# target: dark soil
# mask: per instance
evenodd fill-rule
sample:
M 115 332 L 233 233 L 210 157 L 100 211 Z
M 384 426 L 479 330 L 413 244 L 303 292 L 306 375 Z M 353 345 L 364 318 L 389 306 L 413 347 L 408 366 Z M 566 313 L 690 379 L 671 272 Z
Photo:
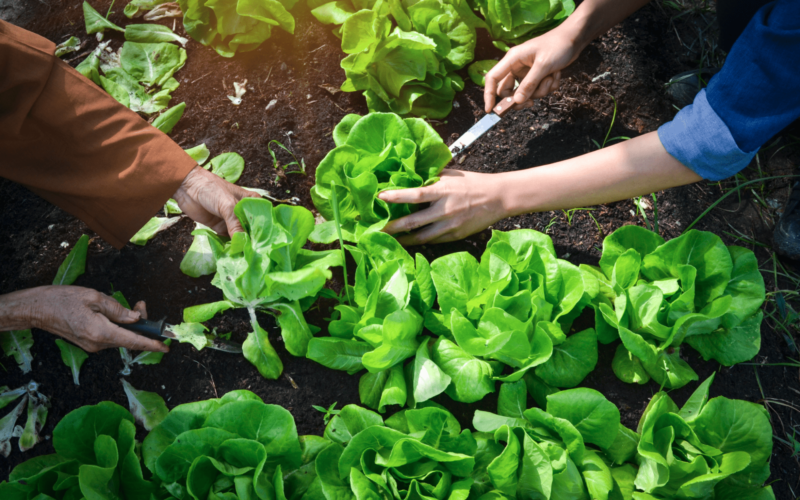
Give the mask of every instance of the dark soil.
M 235 150 L 247 160 L 239 185 L 267 189 L 275 198 L 297 198 L 299 204 L 313 210 L 309 194 L 316 165 L 334 145 L 329 133 L 346 113 L 367 113 L 362 95 L 335 91 L 344 80 L 338 39 L 312 17 L 301 2 L 293 11 L 298 23 L 294 37 L 279 30 L 257 50 L 227 60 L 192 40 L 188 45 L 188 63 L 176 76 L 181 83 L 172 103 L 187 102 L 186 112 L 171 135 L 184 149 L 205 142 L 214 155 Z M 671 21 L 669 8 L 654 2 L 592 44 L 566 73 L 560 91 L 528 110 L 513 112 L 498 128 L 458 158 L 456 168 L 484 172 L 502 172 L 551 163 L 587 153 L 605 138 L 617 100 L 617 117 L 609 137 L 634 136 L 654 130 L 676 113 L 663 92 L 663 83 L 674 74 L 698 65 L 698 25 L 705 26 L 705 18 L 693 13 Z M 169 406 L 219 396 L 233 389 L 251 389 L 267 402 L 282 405 L 294 414 L 300 434 L 322 433 L 322 416 L 310 406 L 358 403 L 358 379 L 286 353 L 272 318 L 261 317 L 284 364 L 286 374 L 275 381 L 263 379 L 243 357 L 177 344 L 158 366 L 135 366 L 129 380 L 134 387 L 159 393 Z M 192 223 L 185 219 L 141 248 L 130 244 L 119 252 L 95 236 L 90 245 L 86 272 L 75 284 L 108 293 L 119 289 L 130 301 L 145 300 L 151 317 L 180 321 L 184 307 L 219 300 L 222 294 L 210 284 L 210 277 L 193 279 L 182 274 L 178 266 L 191 242 Z M 0 237 L 0 293 L 49 284 L 69 250 L 61 247 L 63 241 L 72 246 L 83 233 L 93 234 L 86 225 L 15 184 L 0 179 L 0 209 L 4 217 Z M 68 411 L 107 399 L 126 406 L 119 373 L 123 366 L 116 349 L 89 356 L 80 373 L 81 386 L 75 386 L 50 333 L 34 331 L 34 371 L 26 376 L 6 357 L 0 383 L 15 388 L 33 378 L 53 403 L 43 435 L 49 436 L 55 425 Z M 551 234 L 559 256 L 576 263 L 598 264 L 603 236 L 626 224 L 645 225 L 631 200 L 576 211 L 570 220 L 560 211 L 519 216 L 496 223 L 495 229 L 533 228 Z M 688 346 L 681 352 L 702 379 L 717 373 L 711 393 L 760 403 L 769 397 L 775 435 L 785 440 L 799 416 L 779 401 L 800 404 L 797 368 L 741 365 L 729 368 L 705 361 Z M 772 269 L 770 242 L 776 211 L 762 207 L 756 196 L 777 207 L 788 197 L 789 180 L 780 179 L 730 197 L 696 226 L 720 234 L 728 244 L 744 244 L 729 235 L 744 235 L 768 247 L 745 245 L 755 250 L 763 268 Z M 704 183 L 657 193 L 658 225 L 664 238 L 676 237 L 735 182 Z M 97 42 L 84 34 L 81 0 L 62 0 L 57 7 L 35 0 L 18 0 L 27 6 L 13 21 L 58 43 L 75 34 L 86 41 L 81 53 L 93 49 Z M 620 408 L 624 425 L 634 427 L 658 385 L 633 386 L 620 382 L 611 370 L 615 344 L 601 347 L 597 368 L 582 384 L 599 390 Z M 467 80 L 467 89 L 456 97 L 458 105 L 446 121 L 432 122 L 449 144 L 483 115 L 482 89 Z M 800 159 L 798 149 L 783 138 L 744 173 L 749 178 L 791 174 Z M 784 500 L 796 497 L 800 467 L 786 446 L 776 440 L 771 463 L 776 498 Z M 772 321 L 764 321 L 759 363 L 778 363 L 797 356 Z M 279 140 L 307 164 L 307 176 L 275 170 L 268 147 L 271 140 Z M 418 249 L 431 259 L 450 252 L 467 250 L 479 256 L 491 234 L 485 231 L 461 242 Z M 213 325 L 242 342 L 250 328 L 246 314 L 240 311 L 227 313 Z M 456 403 L 445 397 L 437 398 L 468 427 L 475 409 L 495 410 L 496 396 L 472 405 Z M 22 455 L 16 447 L 7 459 L 0 457 L 0 478 L 5 478 L 14 466 L 36 455 L 53 452 L 50 440 Z M 233 93 L 232 82 L 249 81 L 242 105 L 233 107 L 226 96 Z M 482 33 L 475 60 L 501 58 Z M 307 313 L 308 322 L 324 327 L 330 303 Z M 671 394 L 681 405 L 697 385 L 692 384 Z M 765 273 L 768 291 L 791 287 Z M 124 26 L 127 22 L 119 3 L 109 19 Z M 292 162 L 292 157 L 273 145 L 280 164 Z M 95 8 L 104 13 L 111 0 L 93 1 Z M 329 286 L 341 289 L 340 273 Z M 646 209 L 648 224 L 656 214 Z M 111 34 L 117 47 L 122 38 Z M 184 35 L 179 21 L 175 31 Z

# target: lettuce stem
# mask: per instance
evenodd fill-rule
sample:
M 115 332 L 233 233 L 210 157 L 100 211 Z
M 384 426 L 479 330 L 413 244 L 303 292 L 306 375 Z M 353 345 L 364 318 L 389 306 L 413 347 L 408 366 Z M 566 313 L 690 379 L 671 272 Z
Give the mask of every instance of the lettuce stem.
M 342 253 L 342 263 L 346 296 L 347 296 L 348 303 L 352 308 L 352 301 L 350 295 L 348 280 L 348 276 L 346 264 L 346 256 L 341 228 L 340 216 L 335 182 L 331 181 L 332 202 L 337 232 L 340 244 L 340 248 Z

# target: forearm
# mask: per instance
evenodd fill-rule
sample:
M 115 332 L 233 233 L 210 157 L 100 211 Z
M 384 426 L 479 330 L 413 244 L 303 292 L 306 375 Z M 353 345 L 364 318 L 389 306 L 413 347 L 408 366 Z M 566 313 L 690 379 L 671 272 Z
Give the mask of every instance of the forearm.
M 526 213 L 591 206 L 625 199 L 699 181 L 701 177 L 672 157 L 663 147 L 655 131 L 582 156 L 553 164 L 498 175 L 497 193 L 502 193 L 504 210 L 508 216 Z
M 0 295 L 0 332 L 14 330 L 23 330 L 31 328 L 34 326 L 31 322 L 31 317 L 32 301 L 35 301 L 35 289 L 28 289 L 14 292 L 8 294 Z
M 82 220 L 109 243 L 120 248 L 156 213 L 173 194 L 196 163 L 177 144 L 68 65 L 53 55 L 54 44 L 37 35 L 0 20 L 0 152 L 0 176 L 24 185 L 47 200 Z
M 605 33 L 614 26 L 651 1 L 649 0 L 584 0 L 576 9 L 557 29 L 569 34 L 575 45 L 582 51 L 591 41 Z

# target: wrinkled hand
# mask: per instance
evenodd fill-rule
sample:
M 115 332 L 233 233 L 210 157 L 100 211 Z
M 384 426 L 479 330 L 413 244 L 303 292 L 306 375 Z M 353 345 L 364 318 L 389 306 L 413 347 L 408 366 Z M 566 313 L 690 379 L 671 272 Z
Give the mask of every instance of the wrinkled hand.
M 557 89 L 560 85 L 561 71 L 574 61 L 581 51 L 570 37 L 556 29 L 510 49 L 505 56 L 485 77 L 485 110 L 488 114 L 494 106 L 498 95 L 502 98 L 513 96 L 516 103 L 512 109 L 521 109 L 533 106 L 533 100 L 543 97 Z M 520 81 L 519 87 L 514 91 L 515 81 Z
M 508 216 L 503 200 L 498 174 L 486 174 L 448 169 L 441 172 L 439 181 L 429 187 L 384 191 L 378 196 L 383 200 L 390 203 L 431 203 L 428 208 L 396 220 L 392 221 L 383 229 L 386 233 L 393 234 L 410 231 L 427 226 L 417 232 L 399 237 L 398 241 L 404 245 L 414 245 L 428 243 L 441 243 L 458 240 L 485 229 L 499 220 Z
M 134 350 L 168 352 L 169 348 L 161 342 L 135 334 L 112 323 L 133 323 L 142 318 L 147 318 L 145 303 L 141 301 L 136 304 L 133 310 L 128 310 L 111 297 L 91 289 L 73 286 L 45 286 L 24 291 L 24 296 L 19 304 L 27 310 L 28 322 L 30 326 L 42 329 L 62 337 L 89 352 L 96 352 L 105 348 L 124 347 Z
M 230 235 L 244 230 L 234 212 L 235 205 L 244 197 L 259 197 L 259 195 L 228 182 L 216 175 L 197 165 L 186 177 L 174 196 L 181 210 L 193 220 L 209 227 L 220 235 Z

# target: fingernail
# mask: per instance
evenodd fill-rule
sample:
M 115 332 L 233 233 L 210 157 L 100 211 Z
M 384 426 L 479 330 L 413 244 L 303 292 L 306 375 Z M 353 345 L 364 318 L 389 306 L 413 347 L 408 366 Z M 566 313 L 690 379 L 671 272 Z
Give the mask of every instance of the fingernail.
M 137 311 L 129 310 L 129 311 L 128 315 L 131 320 L 139 320 L 141 316 L 141 314 Z

